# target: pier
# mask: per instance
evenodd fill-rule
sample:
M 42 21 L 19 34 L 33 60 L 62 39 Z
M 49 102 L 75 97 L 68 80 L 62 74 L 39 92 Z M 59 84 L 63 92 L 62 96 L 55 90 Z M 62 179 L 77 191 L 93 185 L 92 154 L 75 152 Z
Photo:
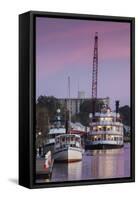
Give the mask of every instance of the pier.
M 54 162 L 54 159 L 53 159 L 50 151 L 48 151 L 46 155 L 44 156 L 46 157 L 41 157 L 36 159 L 36 179 L 41 179 L 50 180 L 52 175 L 53 166 Z

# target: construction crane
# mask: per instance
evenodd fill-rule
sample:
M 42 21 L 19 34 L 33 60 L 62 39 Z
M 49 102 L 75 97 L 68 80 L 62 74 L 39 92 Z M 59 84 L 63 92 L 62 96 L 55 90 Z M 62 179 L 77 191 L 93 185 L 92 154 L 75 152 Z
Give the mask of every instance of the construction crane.
M 98 69 L 98 32 L 95 33 L 94 42 L 94 47 L 93 62 L 92 77 L 92 99 L 96 99 L 97 97 L 97 83 Z

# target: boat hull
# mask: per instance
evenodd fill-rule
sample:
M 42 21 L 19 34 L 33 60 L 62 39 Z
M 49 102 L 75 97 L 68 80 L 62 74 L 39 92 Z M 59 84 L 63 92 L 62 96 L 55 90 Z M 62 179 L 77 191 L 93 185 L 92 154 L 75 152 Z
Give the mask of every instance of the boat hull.
M 66 148 L 55 151 L 53 155 L 54 156 L 54 160 L 57 162 L 76 162 L 82 160 L 82 150 L 81 150 L 77 148 L 70 147 L 66 147 Z
M 92 150 L 95 149 L 110 149 L 121 148 L 125 145 L 121 145 L 109 144 L 99 144 L 95 145 L 85 145 L 85 149 L 87 150 L 88 149 Z
M 88 149 L 109 149 L 122 148 L 124 145 L 123 141 L 110 141 L 106 140 L 102 141 L 92 141 L 88 140 L 87 142 L 86 140 L 85 147 L 86 151 Z

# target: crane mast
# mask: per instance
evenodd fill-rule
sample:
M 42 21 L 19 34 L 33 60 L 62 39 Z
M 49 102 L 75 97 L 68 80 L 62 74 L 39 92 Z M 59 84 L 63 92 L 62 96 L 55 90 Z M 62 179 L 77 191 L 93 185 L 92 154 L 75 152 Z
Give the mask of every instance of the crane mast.
M 94 47 L 93 62 L 92 77 L 92 99 L 96 99 L 97 97 L 97 84 L 98 70 L 98 32 L 95 33 L 94 42 Z

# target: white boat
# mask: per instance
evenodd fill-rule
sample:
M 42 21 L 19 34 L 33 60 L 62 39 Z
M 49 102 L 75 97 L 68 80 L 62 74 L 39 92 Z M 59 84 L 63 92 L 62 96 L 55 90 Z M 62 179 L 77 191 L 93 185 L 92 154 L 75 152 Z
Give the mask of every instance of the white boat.
M 74 122 L 76 123 L 71 122 L 70 124 L 71 130 L 69 131 L 73 134 L 76 134 L 81 136 L 85 136 L 86 134 L 86 128 L 88 128 L 84 126 L 79 122 Z
M 59 135 L 64 134 L 66 133 L 65 122 L 65 121 L 61 119 L 60 113 L 60 109 L 57 109 L 57 116 L 56 114 L 55 119 L 51 121 L 51 125 L 50 125 L 48 134 L 47 139 L 46 145 L 47 147 L 50 146 L 54 146 L 55 142 L 55 137 Z
M 68 119 L 66 122 L 69 122 L 66 124 L 68 124 L 66 132 L 66 134 L 63 134 L 55 137 L 55 142 L 53 156 L 54 156 L 54 160 L 60 162 L 73 162 L 82 160 L 82 154 L 83 152 L 81 144 L 81 139 L 80 135 L 72 134 L 71 131 L 71 105 L 69 101 L 68 110 L 69 114 Z M 68 77 L 69 96 L 69 100 L 70 98 L 70 77 Z
M 71 134 L 63 134 L 65 135 L 60 135 L 56 137 L 55 141 L 54 154 L 53 152 L 54 159 L 55 161 L 62 162 L 74 162 L 82 160 L 82 153 L 83 151 L 81 145 L 81 137 L 79 135 Z
M 63 127 L 58 128 L 52 127 L 54 128 L 50 128 L 48 135 L 48 137 L 46 145 L 49 145 L 50 146 L 55 144 L 55 137 L 59 135 L 64 134 L 66 133 L 66 129 Z
M 95 115 L 91 117 L 90 130 L 89 134 L 88 132 L 85 148 L 88 149 L 100 149 L 115 148 L 119 148 L 123 147 L 124 141 L 123 136 L 124 138 L 123 129 L 123 124 L 122 124 L 119 112 L 119 101 L 116 101 L 116 112 L 112 112 L 110 108 L 106 106 L 104 106 L 101 110 L 101 112 L 97 112 L 93 114 Z

